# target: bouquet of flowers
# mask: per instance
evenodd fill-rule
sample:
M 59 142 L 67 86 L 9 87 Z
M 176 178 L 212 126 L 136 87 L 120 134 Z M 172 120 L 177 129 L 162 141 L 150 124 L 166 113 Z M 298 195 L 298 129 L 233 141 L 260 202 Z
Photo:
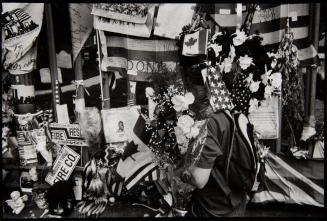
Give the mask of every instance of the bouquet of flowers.
M 156 104 L 152 120 L 148 119 L 146 123 L 146 130 L 152 135 L 147 145 L 155 153 L 155 160 L 158 165 L 163 168 L 168 164 L 172 165 L 177 163 L 185 153 L 187 149 L 189 140 L 198 134 L 198 131 L 195 126 L 194 113 L 189 109 L 189 105 L 194 102 L 194 97 L 192 93 L 185 91 L 181 81 L 177 79 L 175 81 L 163 80 L 160 77 L 153 81 L 154 88 L 150 87 L 146 88 L 146 96 Z M 175 73 L 171 73 L 167 76 L 178 75 Z

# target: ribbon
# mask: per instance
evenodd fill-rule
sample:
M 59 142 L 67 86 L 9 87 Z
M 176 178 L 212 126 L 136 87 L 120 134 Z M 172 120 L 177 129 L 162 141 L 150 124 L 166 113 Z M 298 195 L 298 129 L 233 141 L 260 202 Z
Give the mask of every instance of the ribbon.
M 76 89 L 75 97 L 77 98 L 77 91 L 80 86 L 84 86 L 85 84 L 84 85 L 84 80 L 73 80 L 71 83 L 75 85 Z M 84 89 L 88 96 L 90 96 L 90 94 L 86 88 L 85 86 Z

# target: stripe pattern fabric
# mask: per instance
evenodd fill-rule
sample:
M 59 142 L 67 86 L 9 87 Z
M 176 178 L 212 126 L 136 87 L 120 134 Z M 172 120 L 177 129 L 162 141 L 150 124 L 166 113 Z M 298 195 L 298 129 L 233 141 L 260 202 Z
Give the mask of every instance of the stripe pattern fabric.
M 298 53 L 301 66 L 306 67 L 318 63 L 317 57 L 318 53 L 309 40 L 309 3 L 289 4 L 272 4 L 264 3 L 259 5 L 259 10 L 256 10 L 253 17 L 251 29 L 249 34 L 253 34 L 259 32 L 263 39 L 262 44 L 266 46 L 268 50 L 277 49 L 285 31 L 285 27 L 288 19 L 289 19 L 290 30 L 294 35 L 294 43 L 297 47 L 299 51 Z M 215 21 L 222 27 L 231 31 L 236 31 L 236 11 L 235 13 L 236 3 L 224 5 L 220 4 L 215 4 L 215 7 L 207 7 L 208 12 Z M 221 14 L 222 8 L 230 11 L 230 14 Z M 243 11 L 242 15 L 243 23 L 246 16 L 247 11 Z
M 279 157 L 273 153 L 269 152 L 266 160 L 264 166 L 264 175 L 261 181 L 262 185 L 259 189 L 254 195 L 252 199 L 253 204 L 254 203 L 281 202 L 289 204 L 310 205 L 320 207 L 324 207 L 324 189 L 320 186 L 304 175 L 305 173 L 296 169 Z

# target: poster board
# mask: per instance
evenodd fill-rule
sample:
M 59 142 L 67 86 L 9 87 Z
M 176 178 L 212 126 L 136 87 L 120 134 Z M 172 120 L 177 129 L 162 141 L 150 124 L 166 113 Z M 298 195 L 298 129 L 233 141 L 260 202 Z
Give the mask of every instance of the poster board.
M 253 125 L 256 130 L 259 134 L 259 140 L 274 140 L 273 145 L 274 145 L 273 149 L 277 152 L 279 152 L 281 148 L 281 107 L 282 109 L 281 100 L 281 96 L 274 96 L 269 98 L 264 102 L 262 104 L 255 112 L 249 114 L 248 118 Z
M 105 109 L 101 111 L 104 128 L 104 133 L 107 144 L 108 143 L 126 142 L 132 138 L 133 129 L 136 122 L 139 116 L 140 106 L 133 106 L 131 107 L 116 108 L 110 109 Z
M 51 185 L 59 181 L 66 180 L 68 180 L 71 174 L 79 161 L 80 157 L 77 153 L 67 146 L 64 146 L 60 151 L 60 152 L 54 164 L 52 173 L 50 172 L 46 175 L 45 181 Z

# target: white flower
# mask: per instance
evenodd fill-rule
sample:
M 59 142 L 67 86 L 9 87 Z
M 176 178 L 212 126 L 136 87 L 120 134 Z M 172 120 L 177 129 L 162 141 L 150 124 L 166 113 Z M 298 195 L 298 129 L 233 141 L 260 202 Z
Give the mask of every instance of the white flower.
M 153 96 L 154 94 L 154 89 L 151 87 L 147 87 L 145 91 L 146 93 L 146 97 L 148 98 Z
M 219 66 L 221 70 L 222 71 L 226 73 L 229 73 L 231 71 L 232 67 L 232 60 L 229 58 L 225 58 L 221 65 L 219 65 Z
M 188 115 L 183 115 L 178 118 L 177 126 L 180 127 L 185 135 L 189 134 L 191 131 L 192 126 L 194 125 L 194 121 L 193 118 Z
M 275 89 L 271 86 L 267 86 L 265 87 L 265 91 L 264 96 L 266 100 L 268 98 L 271 97 L 271 95 L 274 90 Z
M 264 74 L 261 75 L 262 83 L 266 86 L 268 84 L 268 80 L 270 75 L 272 71 L 273 70 L 270 70 Z
M 183 130 L 179 127 L 177 126 L 178 127 L 174 127 L 174 129 L 178 145 L 179 144 L 183 144 L 187 142 L 187 139 L 185 135 L 184 134 Z
M 282 81 L 282 77 L 281 73 L 277 72 L 275 73 L 274 73 L 270 76 L 271 84 L 274 87 L 279 89 L 281 87 Z
M 267 52 L 267 54 L 269 58 L 274 57 L 276 57 L 276 54 L 271 52 Z
M 186 135 L 189 139 L 197 137 L 199 133 L 199 129 L 198 126 L 194 125 L 191 129 L 190 131 L 191 132 Z
M 262 82 L 258 81 L 255 81 L 257 82 L 252 81 L 252 83 L 251 83 L 249 88 L 252 93 L 254 93 L 258 91 L 260 83 Z
M 244 33 L 246 32 L 240 31 L 236 31 L 235 35 L 236 33 L 236 35 L 233 39 L 233 44 L 236 46 L 242 45 L 245 41 L 247 38 L 246 34 Z
M 249 75 L 245 80 L 245 83 L 246 81 L 248 88 L 250 86 L 253 81 L 253 75 L 251 72 Z
M 252 98 L 249 103 L 250 107 L 249 108 L 249 113 L 251 113 L 257 110 L 259 103 L 257 99 L 253 98 Z
M 253 62 L 253 58 L 249 57 L 248 56 L 248 55 L 243 56 L 245 57 L 241 56 L 240 55 L 239 62 L 242 70 L 246 70 L 249 66 L 254 64 Z
M 173 104 L 174 104 L 174 109 L 178 112 L 183 111 L 188 109 L 188 106 L 194 102 L 194 97 L 192 93 L 189 92 L 185 94 L 185 96 L 180 95 L 176 95 L 171 99 Z
M 219 36 L 223 35 L 222 32 L 217 32 L 212 36 L 212 40 L 214 40 Z
M 277 60 L 275 59 L 273 59 L 271 63 L 271 68 L 275 68 L 277 64 Z
M 219 52 L 223 51 L 222 50 L 222 46 L 217 44 L 211 44 L 207 47 L 210 48 L 212 48 L 214 50 L 216 58 L 217 57 L 219 56 Z

